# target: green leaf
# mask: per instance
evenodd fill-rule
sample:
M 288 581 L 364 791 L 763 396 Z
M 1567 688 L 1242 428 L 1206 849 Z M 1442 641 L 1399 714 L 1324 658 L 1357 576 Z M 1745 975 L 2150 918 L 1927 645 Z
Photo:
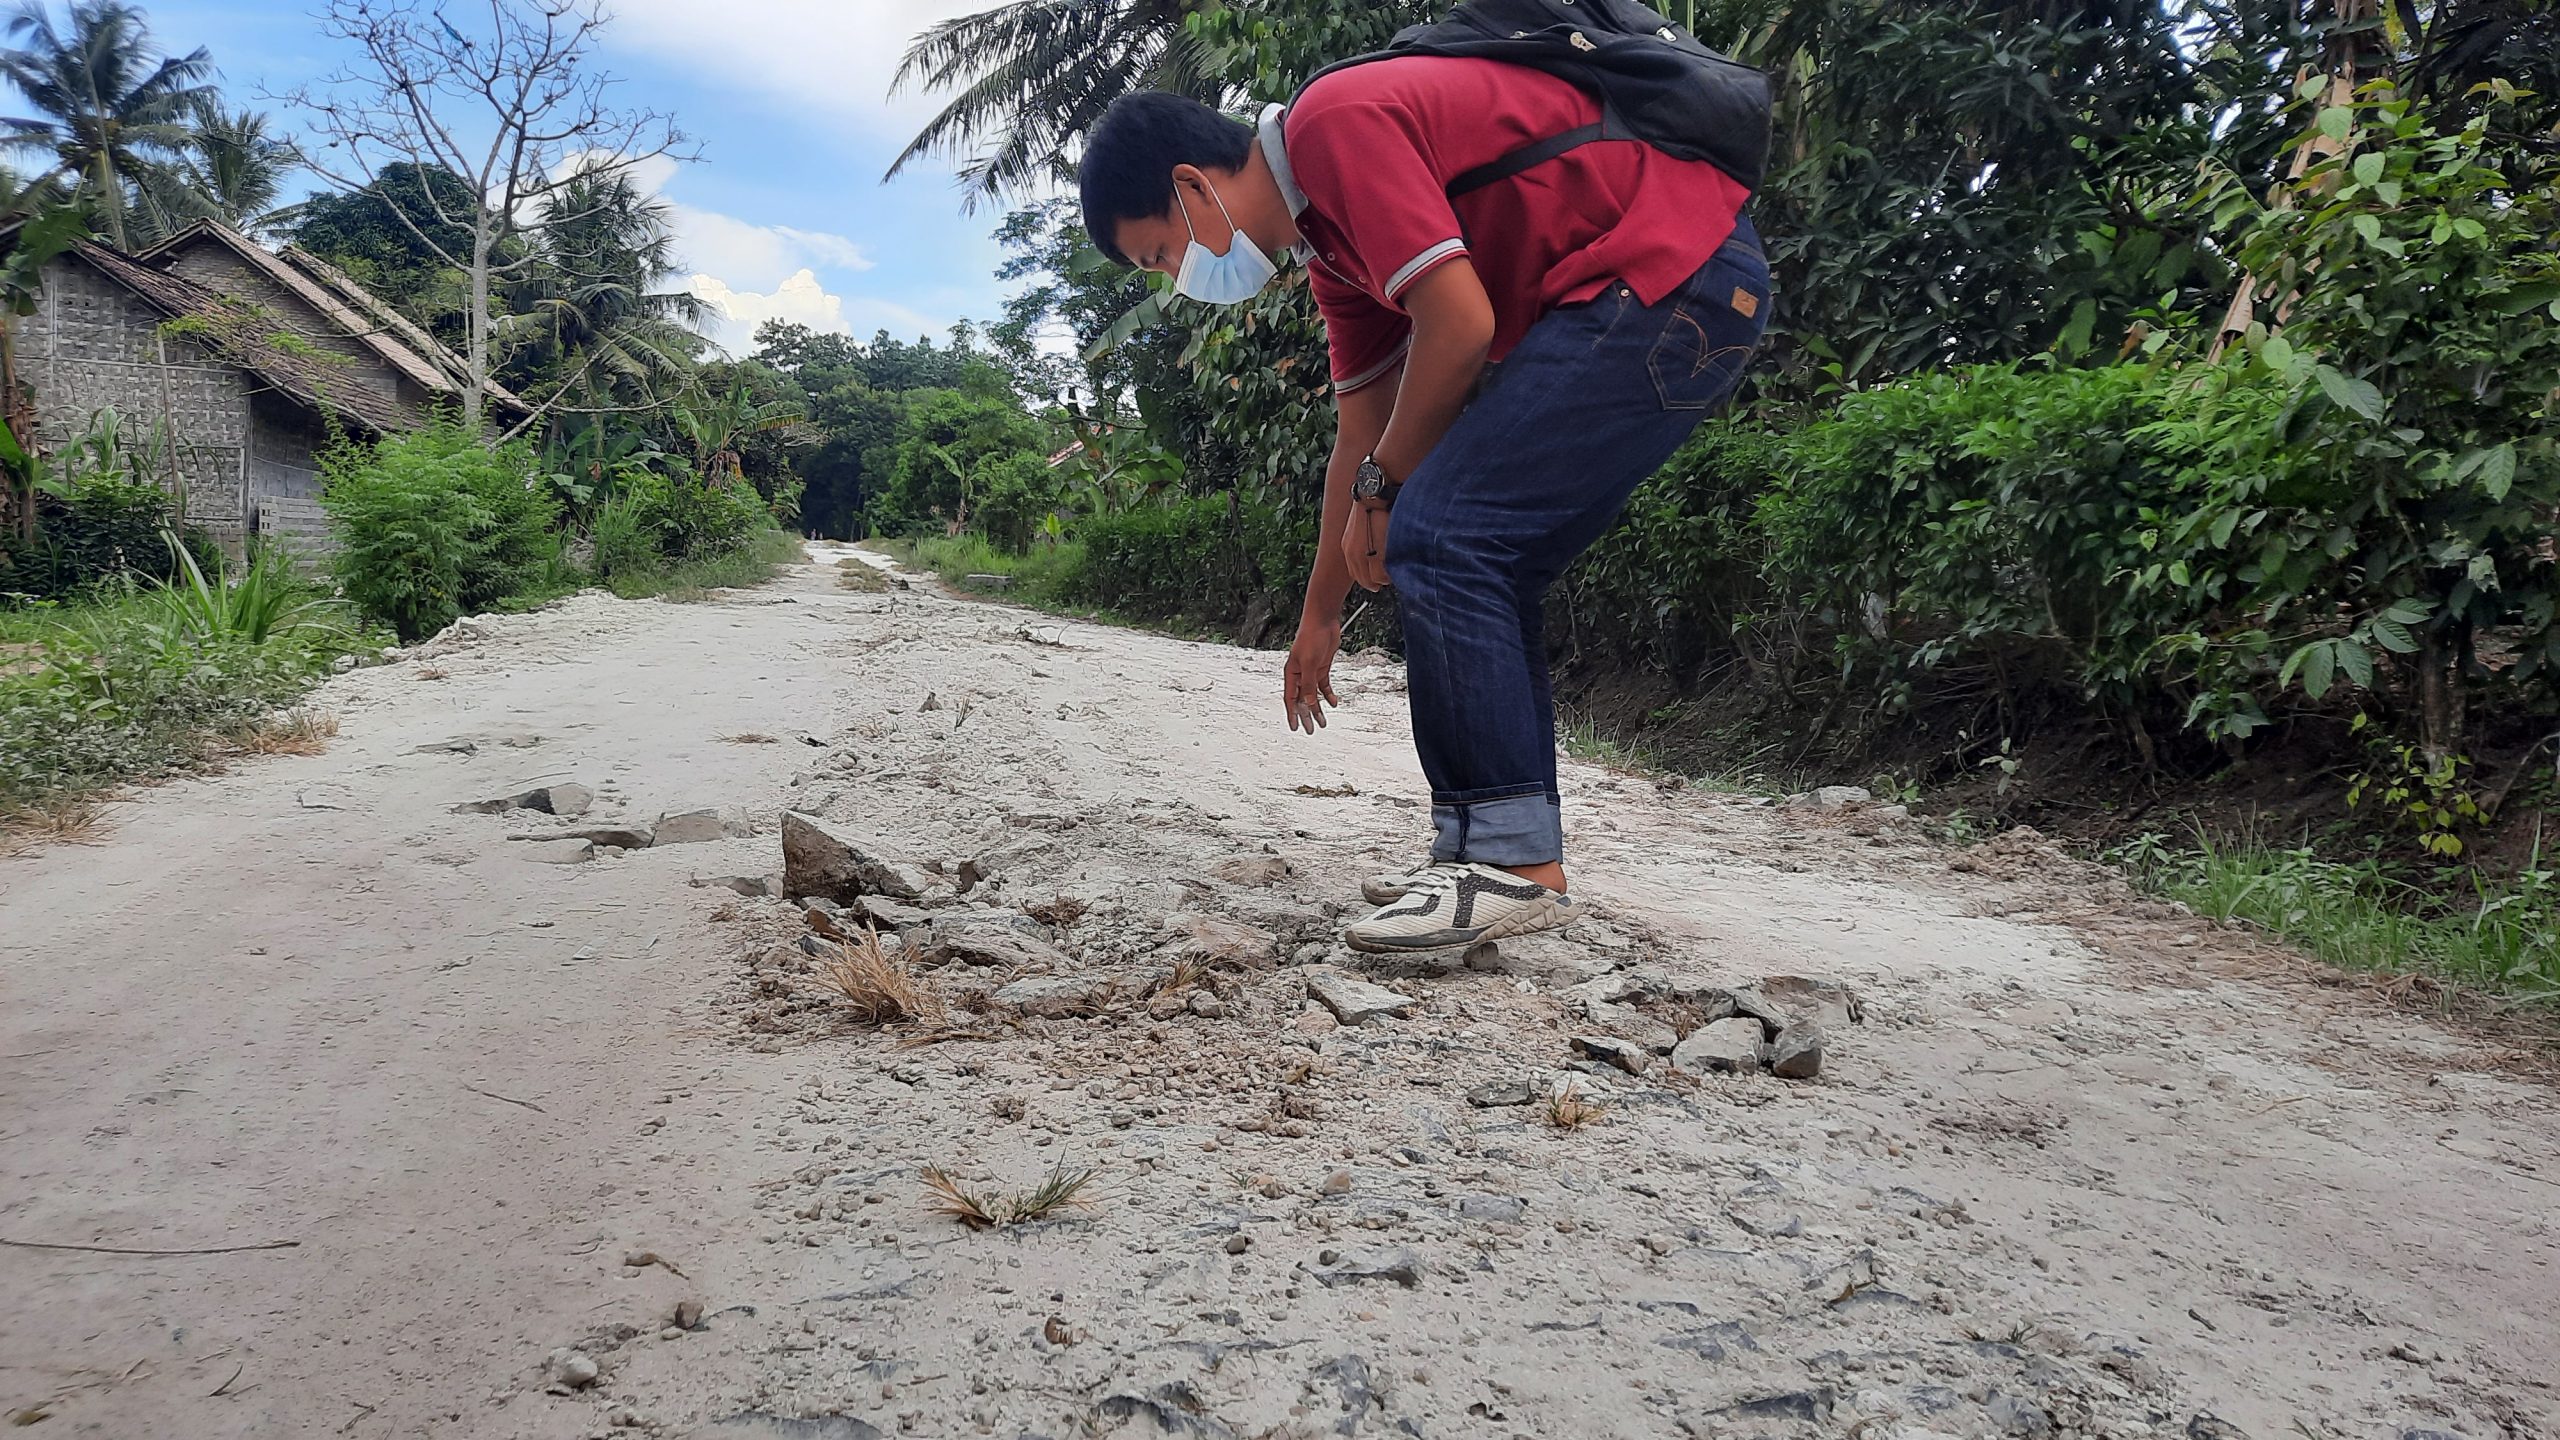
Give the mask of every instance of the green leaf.
M 2433 614 L 2432 604 L 2414 597 L 2408 597 L 2397 601 L 2384 612 L 2384 617 L 2404 625 L 2423 622 Z
M 2096 317 L 2096 307 L 2094 301 L 2084 298 L 2076 304 L 2066 324 L 2057 338 L 2057 347 L 2064 356 L 2075 358 L 2085 353 L 2089 347 Z
M 2352 216 L 2349 224 L 2369 244 L 2379 244 L 2382 238 L 2380 222 L 2377 216 L 2367 213 L 2362 213 Z
M 2321 699 L 2330 688 L 2334 680 L 2338 656 L 2330 643 L 2320 642 L 2310 647 L 2302 669 L 2301 681 L 2306 694 L 2315 701 Z
M 2295 348 L 2280 336 L 2269 336 L 2259 350 L 2260 356 L 2269 368 L 2279 374 L 2289 374 L 2296 358 Z
M 2504 442 L 2488 452 L 2479 472 L 2479 482 L 2492 500 L 2503 501 L 2511 489 L 2517 470 L 2517 456 L 2512 442 Z
M 2372 656 L 2364 647 L 2351 640 L 2333 641 L 2331 647 L 2339 666 L 2356 685 L 2362 688 L 2371 688 L 2375 672 Z
M 2241 519 L 2240 513 L 2234 510 L 2224 512 L 2216 518 L 2211 528 L 2211 535 L 2214 546 L 2219 547 L 2228 545 Z
M 2382 393 L 2368 381 L 2346 375 L 2326 364 L 2315 367 L 2314 375 L 2323 391 L 2332 402 L 2370 420 L 2380 421 L 2386 412 Z
M 2377 152 L 2367 152 L 2356 157 L 2352 166 L 2352 172 L 2357 184 L 2372 185 L 2381 179 L 2385 166 L 2385 157 Z
M 2349 135 L 2352 125 L 2352 112 L 2343 107 L 2326 107 L 2318 115 L 2316 127 L 2320 134 L 2334 141 L 2344 141 Z
M 2560 280 L 2518 286 L 2485 302 L 2487 307 L 2494 313 L 2503 316 L 2514 316 L 2560 300 Z
M 2484 553 L 2473 557 L 2466 570 L 2466 575 L 2471 584 L 2485 592 L 2495 592 L 2500 589 L 2494 556 Z
M 2403 623 L 2387 618 L 2377 618 L 2370 623 L 2370 630 L 2375 640 L 2385 649 L 2398 654 L 2414 653 L 2418 648 L 2418 643 Z

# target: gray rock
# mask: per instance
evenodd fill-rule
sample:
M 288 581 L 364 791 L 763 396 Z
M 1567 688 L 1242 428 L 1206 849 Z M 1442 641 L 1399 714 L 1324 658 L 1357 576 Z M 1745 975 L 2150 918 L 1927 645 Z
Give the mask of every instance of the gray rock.
M 2024 1437 L 2045 1437 L 2053 1434 L 2054 1427 L 2046 1411 L 2032 1401 L 2002 1392 L 1994 1392 L 1985 1403 L 1986 1416 L 2006 1434 Z
M 654 843 L 660 845 L 711 842 L 753 833 L 751 824 L 741 812 L 726 812 L 716 809 L 699 809 L 691 811 L 662 815 L 655 826 Z
M 1570 1038 L 1570 1044 L 1575 1051 L 1591 1060 L 1612 1066 L 1629 1074 L 1642 1074 L 1654 1058 L 1648 1049 L 1615 1036 L 1575 1035 Z
M 1498 943 L 1490 940 L 1478 942 L 1465 952 L 1462 961 L 1465 968 L 1477 971 L 1499 971 L 1503 969 L 1504 958 Z
M 1616 971 L 1578 983 L 1565 990 L 1560 998 L 1577 1011 L 1587 1013 L 1589 1007 L 1597 1005 L 1616 1006 L 1630 1000 L 1645 998 L 1657 992 L 1650 978 L 1632 972 Z
M 907 901 L 921 900 L 927 885 L 922 875 L 907 867 L 878 857 L 867 842 L 818 817 L 794 811 L 784 813 L 781 827 L 786 896 L 793 899 L 817 896 L 848 904 L 865 895 L 876 894 Z
M 588 787 L 572 782 L 533 789 L 516 795 L 462 804 L 453 807 L 453 813 L 497 814 L 523 808 L 571 819 L 583 814 L 593 805 L 594 792 Z
M 673 1313 L 673 1323 L 682 1330 L 691 1330 L 701 1327 L 704 1307 L 699 1299 L 688 1298 L 678 1302 Z
M 1213 916 L 1186 914 L 1170 917 L 1167 927 L 1176 958 L 1187 958 L 1206 964 L 1242 969 L 1266 969 L 1277 965 L 1280 953 L 1278 940 L 1270 932 L 1239 922 Z
M 1468 1103 L 1477 1108 L 1503 1108 L 1529 1105 L 1538 1093 L 1529 1082 L 1524 1080 L 1513 1080 L 1486 1083 L 1470 1088 L 1466 1096 Z
M 1117 1000 L 1142 997 L 1163 981 L 1165 972 L 1157 968 L 1132 971 L 1103 972 L 1034 976 L 1014 981 L 996 990 L 991 997 L 996 1004 L 1028 1016 L 1054 1019 L 1094 1013 Z
M 1400 1016 L 1411 1010 L 1420 1001 L 1366 981 L 1326 967 L 1310 967 L 1306 973 L 1308 995 L 1328 1008 L 1345 1026 L 1356 1026 L 1381 1016 Z
M 1822 1067 L 1824 1038 L 1819 1026 L 1798 1023 L 1779 1033 L 1774 1045 L 1770 1063 L 1772 1074 L 1789 1079 L 1812 1079 L 1819 1075 Z
M 1756 1072 L 1762 1065 L 1764 1044 L 1760 1020 L 1738 1016 L 1702 1026 L 1680 1042 L 1670 1055 L 1673 1067 L 1689 1074 Z
M 1752 986 L 1742 986 L 1723 992 L 1736 1015 L 1750 1017 L 1761 1022 L 1764 1028 L 1764 1038 L 1774 1038 L 1778 1032 L 1793 1021 L 1793 1016 Z
M 779 894 L 779 882 L 777 877 L 736 875 L 718 876 L 695 875 L 691 880 L 692 885 L 699 888 L 725 888 L 747 898 L 764 898 Z
M 595 858 L 596 848 L 591 842 L 580 839 L 561 839 L 529 844 L 522 853 L 522 857 L 535 863 L 559 865 L 568 865 L 585 863 Z
M 1456 1205 L 1456 1213 L 1461 1219 L 1519 1224 L 1525 1217 L 1528 1203 L 1522 1197 L 1481 1194 L 1459 1196 Z
M 1751 988 L 1780 1018 L 1780 1025 L 1804 1021 L 1831 1029 L 1864 1022 L 1864 1003 L 1855 991 L 1836 982 L 1789 975 L 1766 977 Z
M 934 919 L 934 911 L 883 895 L 865 895 L 857 898 L 848 908 L 883 931 L 903 931 L 906 927 L 926 924 Z
M 1337 1253 L 1333 1258 L 1302 1267 L 1319 1283 L 1329 1288 L 1350 1284 L 1388 1282 L 1407 1287 L 1417 1286 L 1422 1275 L 1419 1260 L 1411 1249 L 1403 1247 Z
M 1583 1007 L 1583 1013 L 1593 1027 L 1638 1045 L 1657 1055 L 1671 1053 L 1681 1038 L 1673 1027 L 1642 1012 L 1623 1005 L 1594 1003 Z
M 626 850 L 649 849 L 655 838 L 647 827 L 599 826 L 566 830 L 566 835 L 587 840 L 598 845 L 607 845 Z
M 947 916 L 937 918 L 909 932 L 901 932 L 916 963 L 927 968 L 955 964 L 982 967 L 1015 968 L 1054 974 L 1073 970 L 1073 962 L 1058 949 L 1006 921 L 1028 917 L 981 917 Z
M 581 1389 L 594 1385 L 600 1377 L 600 1365 L 582 1350 L 564 1348 L 551 1353 L 546 1362 L 546 1375 L 551 1382 L 573 1389 Z
M 2189 1440 L 2251 1440 L 2246 1432 L 2236 1425 L 2208 1412 L 2199 1412 L 2189 1420 L 2185 1433 Z
M 1782 1238 L 1800 1235 L 1803 1229 L 1801 1220 L 1783 1187 L 1774 1182 L 1764 1180 L 1745 1187 L 1726 1204 L 1727 1215 L 1742 1231 L 1759 1238 Z
M 1235 885 L 1248 888 L 1265 888 L 1279 884 L 1292 873 L 1290 863 L 1278 855 L 1260 854 L 1231 857 L 1212 866 L 1210 873 L 1213 878 Z
M 1224 1019 L 1230 1014 L 1230 1008 L 1227 1002 L 1208 992 L 1193 992 L 1186 1005 L 1190 1013 L 1203 1019 Z
M 331 661 L 330 668 L 332 673 L 342 675 L 352 671 L 358 663 L 356 657 L 351 654 L 343 654 L 336 657 Z
M 1780 803 L 1783 808 L 1807 808 L 1835 810 L 1871 803 L 1874 797 L 1870 791 L 1862 787 L 1841 785 L 1819 787 L 1811 791 L 1790 796 Z

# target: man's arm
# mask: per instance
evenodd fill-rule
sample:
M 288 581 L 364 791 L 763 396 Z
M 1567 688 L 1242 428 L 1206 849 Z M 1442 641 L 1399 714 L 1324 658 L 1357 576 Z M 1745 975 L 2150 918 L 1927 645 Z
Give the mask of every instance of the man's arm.
M 1410 478 L 1463 411 L 1487 360 L 1495 324 L 1490 300 L 1471 263 L 1462 254 L 1425 274 L 1403 293 L 1413 328 L 1412 343 L 1393 395 L 1390 415 L 1372 450 L 1350 455 L 1349 466 L 1355 470 L 1363 453 L 1373 454 L 1389 480 L 1399 484 Z M 1382 589 L 1388 584 L 1385 563 L 1390 521 L 1384 501 L 1363 506 L 1357 514 L 1335 515 L 1332 502 L 1336 473 L 1345 463 L 1340 441 L 1329 469 L 1325 535 L 1342 535 L 1341 553 L 1349 578 L 1370 589 Z
M 1361 388 L 1337 397 L 1337 434 L 1326 469 L 1318 545 L 1284 679 L 1284 699 L 1291 728 L 1311 733 L 1323 725 L 1323 704 L 1340 705 L 1330 686 L 1330 668 L 1340 642 L 1342 614 L 1352 580 L 1342 546 L 1334 541 L 1342 535 L 1353 505 L 1350 492 L 1359 464 L 1376 450 L 1397 404 L 1397 373 L 1393 369 Z

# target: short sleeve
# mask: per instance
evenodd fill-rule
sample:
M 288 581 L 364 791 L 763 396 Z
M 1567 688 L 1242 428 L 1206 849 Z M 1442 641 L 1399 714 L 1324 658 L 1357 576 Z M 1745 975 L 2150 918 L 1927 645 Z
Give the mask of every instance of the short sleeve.
M 1356 391 L 1380 379 L 1401 359 L 1410 341 L 1410 321 L 1334 274 L 1319 261 L 1310 266 L 1311 287 L 1326 329 L 1331 376 L 1337 395 Z
M 1290 112 L 1285 139 L 1291 168 L 1310 205 L 1337 225 L 1382 299 L 1392 306 L 1419 277 L 1467 251 L 1461 226 L 1428 157 L 1418 117 L 1405 106 L 1373 100 L 1328 97 L 1328 82 L 1317 82 Z

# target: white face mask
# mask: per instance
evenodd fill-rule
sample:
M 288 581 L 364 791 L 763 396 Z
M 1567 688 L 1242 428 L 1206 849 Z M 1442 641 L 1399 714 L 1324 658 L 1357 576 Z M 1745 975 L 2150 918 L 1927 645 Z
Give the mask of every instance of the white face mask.
M 1192 237 L 1174 281 L 1176 293 L 1206 303 L 1228 305 L 1239 303 L 1262 291 L 1277 273 L 1273 261 L 1233 222 L 1213 186 L 1210 192 L 1231 229 L 1231 243 L 1225 255 L 1214 254 L 1199 238 L 1178 187 L 1177 197 Z

